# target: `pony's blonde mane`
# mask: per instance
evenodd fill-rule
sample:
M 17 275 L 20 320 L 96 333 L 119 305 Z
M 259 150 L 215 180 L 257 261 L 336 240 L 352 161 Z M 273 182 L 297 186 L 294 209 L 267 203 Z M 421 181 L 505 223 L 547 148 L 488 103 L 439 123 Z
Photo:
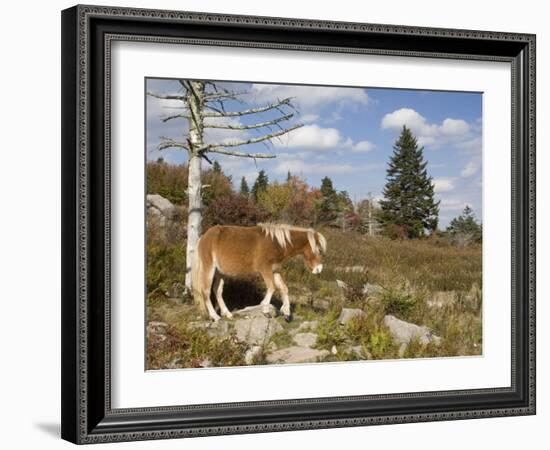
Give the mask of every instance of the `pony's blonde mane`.
M 291 235 L 290 232 L 295 231 L 307 233 L 308 241 L 313 252 L 315 254 L 322 252 L 326 252 L 327 243 L 325 237 L 320 233 L 311 228 L 298 227 L 286 224 L 264 223 L 258 223 L 257 226 L 261 228 L 267 237 L 268 236 L 273 240 L 274 240 L 284 249 L 288 245 L 292 245 Z M 317 235 L 318 244 L 315 238 Z

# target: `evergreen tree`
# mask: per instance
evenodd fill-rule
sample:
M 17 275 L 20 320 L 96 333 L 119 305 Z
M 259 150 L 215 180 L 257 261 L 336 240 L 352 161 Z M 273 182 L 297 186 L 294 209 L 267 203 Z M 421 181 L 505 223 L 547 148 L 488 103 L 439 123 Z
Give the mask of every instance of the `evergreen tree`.
M 213 163 L 212 168 L 213 171 L 217 173 L 221 173 L 222 171 L 221 166 L 217 160 L 216 159 Z
M 475 216 L 471 208 L 467 205 L 460 216 L 453 219 L 447 228 L 447 230 L 452 242 L 464 245 L 475 242 L 481 242 L 482 238 L 482 226 L 476 222 Z
M 339 198 L 338 194 L 334 188 L 332 180 L 326 175 L 321 181 L 320 191 L 322 196 L 318 205 L 319 215 L 318 217 L 321 222 L 329 223 L 334 221 L 338 217 L 339 205 L 341 199 Z
M 247 183 L 246 178 L 243 176 L 241 180 L 240 189 L 240 194 L 245 197 L 248 197 L 250 193 L 249 187 Z
M 431 231 L 436 230 L 438 222 L 439 202 L 434 201 L 434 186 L 432 182 L 432 178 L 428 176 L 426 168 L 427 164 L 423 159 L 423 147 L 419 147 L 416 139 L 409 128 L 404 125 L 402 131 L 394 146 L 394 151 L 391 157 L 387 171 L 386 184 L 383 191 L 384 199 L 379 203 L 382 210 L 381 219 L 384 225 L 395 225 L 404 227 L 409 237 L 422 237 L 426 230 Z
M 265 192 L 268 186 L 269 181 L 267 175 L 264 170 L 260 170 L 251 191 L 253 197 L 256 202 L 258 200 L 258 196 L 261 192 Z
M 290 171 L 289 169 L 287 173 L 287 177 L 286 181 L 289 182 L 292 180 L 292 176 Z

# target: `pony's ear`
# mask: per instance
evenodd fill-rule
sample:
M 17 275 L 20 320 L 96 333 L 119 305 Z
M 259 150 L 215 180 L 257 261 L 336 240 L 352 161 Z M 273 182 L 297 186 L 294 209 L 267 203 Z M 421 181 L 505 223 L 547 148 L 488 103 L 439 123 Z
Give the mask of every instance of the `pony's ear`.
M 316 232 L 316 236 L 320 250 L 321 253 L 324 254 L 326 253 L 327 246 L 327 242 L 325 237 L 320 233 L 318 232 Z

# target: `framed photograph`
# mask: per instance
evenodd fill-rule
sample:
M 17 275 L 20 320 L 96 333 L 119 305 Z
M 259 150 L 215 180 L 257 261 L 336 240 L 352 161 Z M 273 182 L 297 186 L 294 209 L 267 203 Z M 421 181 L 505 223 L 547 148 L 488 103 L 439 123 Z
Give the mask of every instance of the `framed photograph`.
M 62 11 L 62 437 L 77 444 L 535 414 L 535 35 L 523 34 L 90 6 L 78 6 Z

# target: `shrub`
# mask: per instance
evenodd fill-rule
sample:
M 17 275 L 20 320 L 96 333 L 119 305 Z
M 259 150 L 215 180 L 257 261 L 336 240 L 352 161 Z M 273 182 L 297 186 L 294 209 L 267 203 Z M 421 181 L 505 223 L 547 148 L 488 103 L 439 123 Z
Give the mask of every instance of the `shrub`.
M 166 198 L 176 205 L 183 205 L 187 202 L 188 172 L 187 165 L 182 164 L 180 165 L 170 164 L 161 161 L 147 163 L 147 193 L 152 194 L 158 194 Z M 211 169 L 207 169 L 202 172 L 202 182 L 203 186 L 202 195 L 202 200 L 204 205 L 209 205 L 216 199 L 232 193 L 231 179 L 222 172 Z
M 255 225 L 259 222 L 269 220 L 270 215 L 254 204 L 249 198 L 236 194 L 227 194 L 214 200 L 205 210 L 203 218 L 203 229 L 207 229 L 212 226 L 217 225 L 232 225 L 251 226 Z
M 393 224 L 388 224 L 383 227 L 381 234 L 393 240 L 400 240 L 407 239 L 409 233 L 406 227 L 404 226 Z

